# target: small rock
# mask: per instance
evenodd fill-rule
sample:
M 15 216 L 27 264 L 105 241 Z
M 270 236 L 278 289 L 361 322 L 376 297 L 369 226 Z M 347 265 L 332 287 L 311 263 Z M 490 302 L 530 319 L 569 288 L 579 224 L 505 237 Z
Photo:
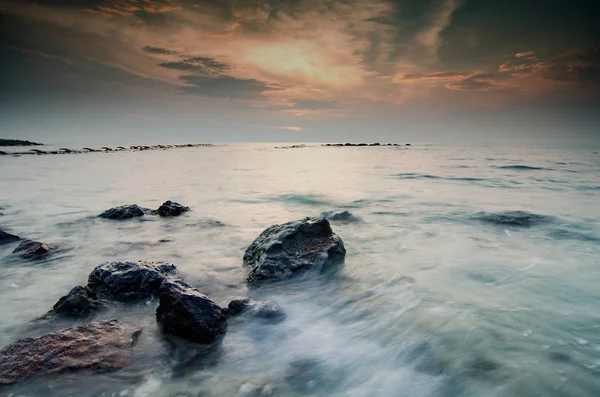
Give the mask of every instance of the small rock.
M 40 257 L 49 253 L 53 248 L 44 242 L 40 242 L 31 240 L 24 240 L 16 247 L 12 254 L 17 254 L 25 258 Z
M 285 318 L 285 313 L 277 304 L 271 301 L 257 301 L 250 298 L 231 300 L 226 310 L 225 308 L 226 315 L 235 316 L 246 313 L 254 317 L 269 319 L 281 319 Z
M 167 263 L 139 261 L 137 262 L 107 262 L 96 267 L 90 274 L 88 280 L 88 288 L 99 294 L 118 300 L 134 300 L 145 299 L 152 296 L 158 296 L 161 284 L 167 279 L 172 278 L 178 278 L 177 270 L 175 266 Z
M 178 216 L 185 212 L 190 211 L 190 208 L 176 202 L 169 201 L 164 202 L 158 209 L 157 212 L 160 216 Z
M 330 211 L 321 213 L 321 217 L 325 218 L 331 222 L 348 223 L 358 222 L 360 218 L 358 218 L 348 211 L 346 209 L 345 211 L 339 212 Z
M 266 280 L 280 280 L 287 279 L 306 271 L 316 269 L 324 269 L 344 261 L 346 251 L 343 242 L 340 237 L 333 233 L 328 220 L 324 218 L 307 218 L 305 219 L 272 226 L 263 231 L 259 237 L 246 249 L 243 259 L 244 266 L 249 268 L 248 281 L 252 282 Z
M 21 240 L 22 239 L 18 236 L 14 235 L 4 231 L 5 230 L 0 229 L 0 245 L 2 245 L 10 243 Z
M 99 300 L 95 292 L 87 287 L 77 286 L 70 291 L 66 296 L 61 297 L 59 301 L 54 305 L 52 309 L 48 314 L 52 315 L 53 314 L 69 317 L 80 317 L 90 315 L 97 311 L 104 309 L 106 306 L 103 302 Z
M 164 332 L 174 334 L 189 340 L 201 343 L 210 343 L 216 340 L 218 336 L 225 332 L 226 320 L 221 308 L 212 300 L 184 282 L 177 280 L 165 280 L 160 289 L 160 302 L 156 312 L 157 320 Z
M 6 385 L 36 377 L 46 375 L 86 370 L 96 372 L 104 372 L 117 370 L 130 365 L 130 350 L 142 330 L 132 325 L 120 323 L 116 320 L 90 323 L 76 328 L 64 329 L 37 337 L 24 338 L 0 350 L 0 385 Z
M 112 208 L 105 211 L 98 216 L 106 219 L 120 220 L 129 219 L 136 217 L 140 217 L 147 213 L 151 213 L 151 210 L 141 207 L 135 204 L 125 205 Z

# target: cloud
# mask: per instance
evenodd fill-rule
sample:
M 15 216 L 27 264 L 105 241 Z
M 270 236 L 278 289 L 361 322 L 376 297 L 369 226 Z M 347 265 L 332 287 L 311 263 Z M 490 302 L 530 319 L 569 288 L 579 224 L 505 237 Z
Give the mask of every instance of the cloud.
M 519 52 L 515 54 L 515 57 L 518 58 L 525 58 L 530 57 L 535 54 L 534 53 L 533 51 L 529 51 L 525 52 Z
M 87 10 L 109 17 L 129 17 L 134 16 L 139 13 L 163 13 L 180 9 L 180 6 L 169 0 L 163 0 L 159 1 L 155 0 L 106 0 L 91 6 Z
M 225 64 L 210 58 L 202 57 L 198 57 L 194 58 L 188 58 L 183 61 L 178 61 L 159 63 L 158 66 L 169 69 L 185 72 L 194 72 L 203 76 L 219 76 L 231 69 L 231 67 Z
M 299 132 L 304 131 L 304 128 L 297 126 L 279 126 L 274 128 L 281 130 Z
M 497 77 L 493 74 L 485 73 L 477 73 L 463 79 L 449 83 L 445 87 L 451 90 L 470 92 L 474 92 L 489 91 L 504 88 L 496 84 Z
M 188 93 L 199 94 L 203 96 L 236 99 L 253 99 L 260 98 L 262 94 L 268 91 L 272 91 L 281 90 L 282 88 L 278 86 L 269 84 L 263 81 L 252 79 L 242 79 L 229 76 L 208 77 L 195 75 L 183 75 L 180 79 L 186 84 L 180 88 L 184 92 Z
M 160 47 L 148 46 L 143 46 L 142 51 L 152 54 L 160 54 L 167 55 L 176 54 L 179 52 L 166 49 Z
M 392 81 L 397 83 L 402 82 L 424 80 L 452 80 L 470 76 L 472 75 L 472 72 L 433 72 L 435 73 L 423 74 L 407 74 L 394 77 Z

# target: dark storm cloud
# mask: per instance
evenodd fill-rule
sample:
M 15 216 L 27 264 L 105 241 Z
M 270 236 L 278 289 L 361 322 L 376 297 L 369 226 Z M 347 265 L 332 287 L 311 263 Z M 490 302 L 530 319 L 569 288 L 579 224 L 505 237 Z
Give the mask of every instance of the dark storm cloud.
M 151 46 L 146 46 L 142 48 L 143 51 L 152 54 L 162 54 L 166 55 L 177 54 L 179 53 L 177 51 L 169 50 L 164 48 Z
M 204 96 L 225 98 L 238 99 L 252 99 L 259 98 L 265 91 L 272 91 L 279 90 L 283 87 L 269 84 L 265 82 L 253 79 L 243 79 L 230 76 L 219 76 L 214 78 L 195 75 L 186 75 L 179 78 L 187 84 L 181 88 L 183 92 L 197 94 Z
M 541 67 L 540 74 L 542 77 L 550 80 L 577 83 L 585 86 L 590 85 L 600 85 L 600 47 L 579 51 L 574 51 L 556 57 L 550 60 L 545 67 Z

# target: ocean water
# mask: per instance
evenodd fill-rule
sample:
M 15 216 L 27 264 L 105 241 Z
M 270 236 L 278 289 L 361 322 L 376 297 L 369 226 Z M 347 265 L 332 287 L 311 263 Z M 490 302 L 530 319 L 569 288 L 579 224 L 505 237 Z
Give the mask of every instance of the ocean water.
M 164 340 L 155 324 L 156 301 L 116 306 L 96 318 L 114 318 L 143 327 L 131 368 L 111 374 L 91 375 L 79 373 L 31 381 L 1 391 L 15 396 L 251 396 L 252 384 L 272 389 L 274 396 L 350 396 L 463 397 L 599 396 L 600 388 L 600 155 L 593 149 L 558 149 L 432 146 L 343 148 L 315 146 L 295 149 L 275 149 L 276 144 L 234 144 L 222 146 L 155 151 L 46 156 L 0 157 L 0 228 L 58 246 L 58 252 L 42 260 L 26 260 L 10 255 L 14 245 L 0 246 L 0 347 L 43 331 L 31 324 L 74 286 L 85 284 L 90 271 L 100 263 L 117 260 L 150 260 L 174 263 L 187 281 L 222 305 L 234 298 L 248 296 L 276 301 L 288 314 L 284 322 L 270 323 L 251 318 L 232 321 L 222 342 L 210 347 Z M 344 266 L 334 273 L 253 288 L 247 286 L 241 258 L 245 249 L 267 226 L 331 211 L 350 210 L 361 222 L 331 225 L 344 241 L 348 253 Z M 101 220 L 95 216 L 109 207 L 131 203 L 155 209 L 168 198 L 192 207 L 192 211 L 178 218 L 145 217 L 126 221 Z M 46 331 L 78 324 L 67 320 L 44 325 Z M 291 382 L 289 374 L 301 366 L 300 382 Z M 516 222 L 506 211 L 524 211 Z

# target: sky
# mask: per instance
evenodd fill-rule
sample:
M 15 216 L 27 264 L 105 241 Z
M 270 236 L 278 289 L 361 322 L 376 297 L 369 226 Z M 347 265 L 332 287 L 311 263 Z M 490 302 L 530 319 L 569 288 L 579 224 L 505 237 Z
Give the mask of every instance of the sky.
M 312 142 L 328 141 L 453 142 L 543 142 L 547 141 L 600 142 L 600 2 L 575 0 L 309 0 L 0 0 L 0 137 L 42 140 L 46 142 L 227 142 L 231 141 Z

